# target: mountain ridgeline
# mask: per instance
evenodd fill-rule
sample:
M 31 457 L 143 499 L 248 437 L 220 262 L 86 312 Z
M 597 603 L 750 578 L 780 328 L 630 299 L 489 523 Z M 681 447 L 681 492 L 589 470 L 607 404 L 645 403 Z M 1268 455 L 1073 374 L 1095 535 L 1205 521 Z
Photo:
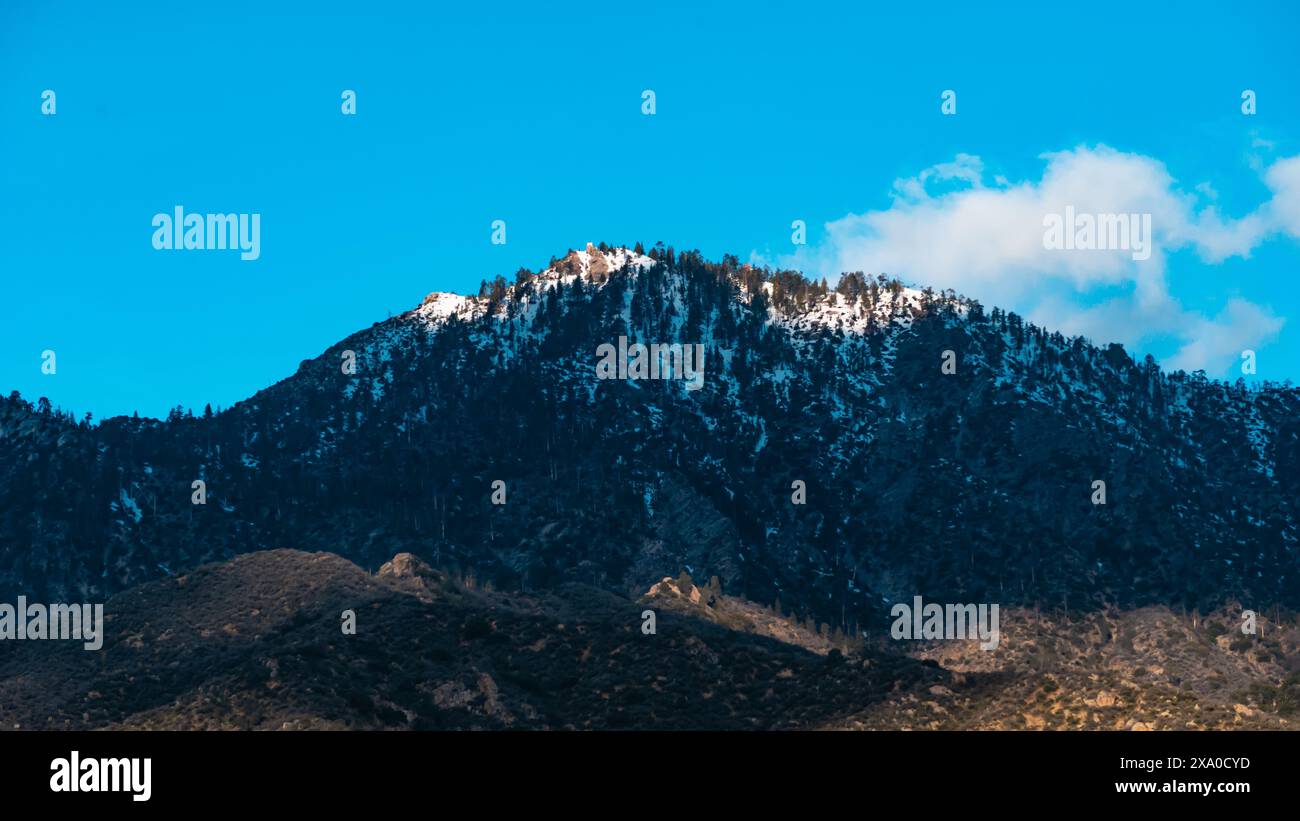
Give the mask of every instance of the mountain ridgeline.
M 1212 607 L 1232 598 L 1254 608 L 1300 605 L 1300 392 L 1287 385 L 1223 383 L 1133 360 L 1116 344 L 1101 349 L 953 294 L 914 290 L 882 277 L 847 274 L 832 288 L 804 277 L 657 247 L 649 252 L 603 246 L 570 253 L 541 271 L 485 284 L 477 297 L 433 293 L 420 307 L 346 338 L 281 382 L 216 415 L 175 412 L 166 420 L 115 417 L 91 426 L 15 395 L 0 401 L 0 593 L 50 600 L 89 600 L 238 553 L 276 548 L 335 552 L 373 570 L 400 551 L 501 589 L 536 591 L 576 582 L 637 596 L 666 576 L 718 577 L 722 590 L 849 630 L 880 623 L 892 602 L 925 599 L 1079 610 L 1150 604 Z M 702 346 L 704 375 L 697 391 L 678 379 L 599 379 L 597 348 L 635 342 Z

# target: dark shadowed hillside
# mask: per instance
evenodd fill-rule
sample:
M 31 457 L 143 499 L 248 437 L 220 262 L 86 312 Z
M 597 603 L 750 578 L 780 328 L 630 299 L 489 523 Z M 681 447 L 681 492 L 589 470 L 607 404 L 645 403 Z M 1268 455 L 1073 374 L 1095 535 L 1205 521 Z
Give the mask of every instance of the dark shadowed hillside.
M 469 580 L 456 580 L 403 553 L 371 575 L 336 555 L 276 550 L 255 553 L 143 585 L 108 599 L 103 649 L 88 653 L 76 642 L 6 642 L 0 648 L 0 726 L 9 729 L 936 729 L 1099 729 L 1286 728 L 1300 711 L 1300 687 L 1283 662 L 1296 659 L 1296 628 L 1268 624 L 1265 638 L 1233 641 L 1219 616 L 1197 624 L 1160 610 L 1102 615 L 1066 624 L 1025 612 L 1009 614 L 1003 647 L 989 655 L 962 641 L 915 645 L 853 641 L 678 577 L 635 600 L 577 584 L 536 596 L 488 592 Z M 356 613 L 356 635 L 344 635 L 341 616 L 346 609 Z M 656 612 L 655 633 L 641 630 L 646 609 Z
M 339 556 L 279 550 L 252 554 L 133 589 L 108 600 L 104 650 L 88 653 L 75 644 L 25 641 L 0 648 L 0 723 L 20 728 L 363 728 L 416 729 L 584 728 L 765 729 L 815 727 L 848 716 L 896 691 L 949 681 L 941 669 L 895 654 L 825 655 L 662 609 L 653 636 L 641 632 L 643 605 L 596 589 L 572 585 L 537 598 L 473 590 L 404 555 L 371 576 Z M 343 635 L 340 614 L 348 608 L 357 614 L 356 635 Z

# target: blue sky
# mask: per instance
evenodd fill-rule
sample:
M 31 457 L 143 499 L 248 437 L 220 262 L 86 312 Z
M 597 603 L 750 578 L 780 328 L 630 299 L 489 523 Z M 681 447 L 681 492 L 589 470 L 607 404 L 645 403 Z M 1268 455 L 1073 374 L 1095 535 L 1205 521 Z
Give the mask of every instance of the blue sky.
M 1062 327 L 1120 337 L 1164 360 L 1205 361 L 1212 375 L 1236 377 L 1234 346 L 1255 345 L 1260 378 L 1300 380 L 1300 242 L 1289 232 L 1296 188 L 1283 161 L 1300 153 L 1300 13 L 1294 3 L 1179 4 L 1007 5 L 996 13 L 962 2 L 891 11 L 858 4 L 592 4 L 495 4 L 490 11 L 430 4 L 313 4 L 310 16 L 268 11 L 265 4 L 67 3 L 9 1 L 0 10 L 0 282 L 0 390 L 45 397 L 77 413 L 163 415 L 172 406 L 229 405 L 282 378 L 346 334 L 416 305 L 431 290 L 474 291 L 481 279 L 534 267 L 588 241 L 664 243 L 833 274 L 836 265 L 885 262 L 906 279 L 938 283 Z M 977 256 L 995 240 L 961 219 L 1050 191 L 1048 173 L 1097 188 L 1069 193 L 1082 201 L 1156 208 L 1157 230 L 1181 219 L 1181 240 L 1160 253 L 1160 298 L 1136 305 L 1142 275 L 1101 265 L 1082 275 L 1068 263 L 1041 283 L 1025 274 L 1026 259 L 983 258 L 979 275 L 967 278 L 899 238 L 919 235 L 933 248 L 959 232 Z M 155 251 L 151 218 L 178 205 L 194 210 L 261 214 L 261 257 L 250 262 L 229 251 Z M 340 114 L 341 90 L 357 91 L 357 116 Z M 808 224 L 808 246 L 790 245 L 794 219 Z M 507 245 L 489 243 L 494 219 L 507 220 Z M 944 89 L 958 92 L 956 116 L 939 112 Z M 1256 91 L 1258 114 L 1241 114 L 1242 89 Z M 44 89 L 56 91 L 57 114 L 40 113 Z M 656 92 L 655 116 L 640 113 L 643 89 Z M 45 349 L 57 352 L 57 374 L 40 373 Z

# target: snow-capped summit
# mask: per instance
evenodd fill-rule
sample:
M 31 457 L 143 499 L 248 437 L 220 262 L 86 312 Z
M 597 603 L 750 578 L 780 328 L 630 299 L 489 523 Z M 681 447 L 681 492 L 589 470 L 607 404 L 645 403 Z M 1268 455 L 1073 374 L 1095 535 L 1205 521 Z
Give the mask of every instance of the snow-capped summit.
M 436 322 L 454 316 L 462 320 L 468 321 L 483 313 L 482 306 L 473 298 L 453 293 L 441 292 L 435 292 L 428 295 L 414 313 L 427 321 Z

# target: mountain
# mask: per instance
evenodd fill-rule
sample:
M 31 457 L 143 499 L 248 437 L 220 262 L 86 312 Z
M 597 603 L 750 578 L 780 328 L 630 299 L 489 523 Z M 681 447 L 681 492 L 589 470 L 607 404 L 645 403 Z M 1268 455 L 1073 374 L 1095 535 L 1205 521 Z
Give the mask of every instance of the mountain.
M 575 583 L 634 597 L 684 570 L 698 578 L 718 577 L 719 590 L 852 635 L 885 625 L 890 604 L 914 597 L 1082 613 L 1149 606 L 1209 610 L 1231 600 L 1258 609 L 1299 606 L 1300 392 L 1288 385 L 1224 383 L 1132 360 L 1122 348 L 1069 339 L 957 294 L 909 288 L 895 280 L 849 272 L 835 285 L 688 252 L 587 246 L 535 271 L 484 284 L 477 297 L 435 293 L 413 310 L 354 334 L 299 367 L 297 373 L 221 413 L 196 417 L 178 409 L 166 420 L 116 417 L 91 426 L 15 395 L 0 402 L 0 594 L 88 601 L 246 552 L 279 548 L 332 552 L 373 571 L 399 551 L 498 590 L 534 595 Z M 601 379 L 599 367 L 620 340 L 701 346 L 704 373 L 697 389 L 685 379 Z

